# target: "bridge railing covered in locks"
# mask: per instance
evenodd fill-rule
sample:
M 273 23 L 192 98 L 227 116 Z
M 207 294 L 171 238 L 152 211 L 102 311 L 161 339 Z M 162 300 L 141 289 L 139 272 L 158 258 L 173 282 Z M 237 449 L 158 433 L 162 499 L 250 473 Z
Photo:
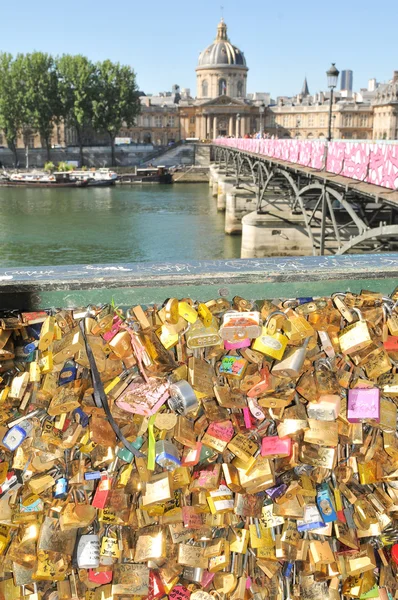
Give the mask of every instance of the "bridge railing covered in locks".
M 397 312 L 398 254 L 189 262 L 160 264 L 86 265 L 0 270 L 0 458 L 0 599 L 18 600 L 28 594 L 36 600 L 113 600 L 139 597 L 150 600 L 253 600 L 383 598 L 395 594 L 398 559 L 396 401 L 398 394 L 398 325 Z
M 320 140 L 268 139 L 221 138 L 213 141 L 215 144 L 278 159 L 319 170 L 324 170 L 328 172 L 394 190 L 398 189 L 398 142 L 375 142 L 338 140 L 329 142 Z
M 142 304 L 163 303 L 165 298 L 193 296 L 202 300 L 224 295 L 231 297 L 235 295 L 248 296 L 253 299 L 306 296 L 318 296 L 344 290 L 357 291 L 368 288 L 388 294 L 394 286 L 398 273 L 398 253 L 384 253 L 375 255 L 359 255 L 289 258 L 238 259 L 206 261 L 181 261 L 177 263 L 147 263 L 27 267 L 0 269 L 0 309 L 32 310 L 55 307 L 73 308 L 90 304 L 99 304 L 114 301 L 116 305 L 127 306 Z

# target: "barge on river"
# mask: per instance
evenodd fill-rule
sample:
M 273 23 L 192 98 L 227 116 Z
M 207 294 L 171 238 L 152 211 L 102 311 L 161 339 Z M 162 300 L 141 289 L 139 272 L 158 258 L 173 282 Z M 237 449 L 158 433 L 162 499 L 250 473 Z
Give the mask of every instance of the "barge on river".
M 81 181 L 72 176 L 70 172 L 58 172 L 50 174 L 36 172 L 32 173 L 17 173 L 10 175 L 6 175 L 0 176 L 0 185 L 11 187 L 35 187 L 39 188 L 78 187 L 83 187 L 87 186 L 87 180 Z
M 114 185 L 118 179 L 118 175 L 113 171 L 107 168 L 98 168 L 100 169 L 87 171 L 79 170 L 75 170 L 71 172 L 71 175 L 79 181 L 87 181 L 87 187 L 106 187 Z
M 156 167 L 136 168 L 135 173 L 125 173 L 119 174 L 118 180 L 120 183 L 139 184 L 169 184 L 173 183 L 173 177 L 168 168 L 164 166 L 158 166 Z
M 95 171 L 62 171 L 51 173 L 40 172 L 18 173 L 10 174 L 6 172 L 0 175 L 0 185 L 7 186 L 49 188 L 70 187 L 74 188 L 89 187 L 101 187 L 114 185 L 117 179 L 117 174 L 107 169 L 99 169 Z

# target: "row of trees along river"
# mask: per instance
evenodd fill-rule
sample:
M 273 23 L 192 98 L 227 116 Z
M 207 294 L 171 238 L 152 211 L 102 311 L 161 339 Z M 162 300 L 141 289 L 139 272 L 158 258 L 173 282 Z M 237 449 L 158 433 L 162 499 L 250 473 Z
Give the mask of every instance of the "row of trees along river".
M 112 165 L 115 157 L 114 140 L 123 124 L 129 127 L 133 125 L 135 117 L 141 112 L 135 73 L 129 66 L 114 63 L 109 60 L 93 63 L 83 55 L 65 55 L 55 58 L 48 54 L 40 52 L 34 52 L 29 54 L 19 54 L 14 57 L 8 53 L 0 53 L 0 128 L 6 137 L 7 143 L 16 158 L 17 139 L 21 135 L 27 137 L 33 132 L 38 132 L 47 151 L 47 159 L 50 160 L 50 148 L 53 126 L 62 119 L 75 128 L 80 149 L 80 160 L 83 165 L 82 135 L 84 126 L 91 126 L 95 131 L 108 133 L 112 150 Z

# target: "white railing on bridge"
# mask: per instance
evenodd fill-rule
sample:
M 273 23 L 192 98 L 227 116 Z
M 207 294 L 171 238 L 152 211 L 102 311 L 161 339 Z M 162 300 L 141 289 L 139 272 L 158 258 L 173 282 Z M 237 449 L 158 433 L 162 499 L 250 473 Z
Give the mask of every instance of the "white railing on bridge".
M 268 158 L 274 158 L 339 175 L 394 190 L 398 190 L 398 143 L 385 144 L 374 141 L 369 142 L 363 141 L 342 140 L 329 142 L 320 140 L 268 139 L 222 138 L 213 141 L 217 146 L 224 146 L 262 155 Z

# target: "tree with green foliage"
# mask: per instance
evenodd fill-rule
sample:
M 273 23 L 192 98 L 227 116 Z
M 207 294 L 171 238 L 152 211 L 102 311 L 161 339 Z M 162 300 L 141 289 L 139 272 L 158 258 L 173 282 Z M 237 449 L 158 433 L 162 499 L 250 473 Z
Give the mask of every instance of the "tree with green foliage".
M 44 167 L 44 171 L 52 173 L 55 169 L 55 166 L 53 162 L 51 161 L 49 161 L 45 163 Z
M 15 167 L 18 163 L 17 152 L 17 139 L 20 132 L 26 122 L 25 87 L 23 68 L 24 59 L 20 54 L 14 59 L 11 54 L 5 53 L 0 53 L 0 127 L 3 131 L 10 149 L 13 153 Z
M 38 131 L 40 135 L 47 152 L 47 160 L 50 160 L 50 145 L 54 124 L 58 121 L 62 114 L 62 108 L 58 93 L 58 80 L 54 60 L 49 54 L 38 52 L 34 52 L 24 56 L 24 64 L 23 71 L 25 86 L 25 102 L 27 119 L 30 125 Z
M 135 73 L 129 66 L 121 65 L 107 60 L 96 64 L 96 86 L 93 103 L 93 126 L 98 131 L 107 132 L 110 138 L 112 155 L 112 165 L 115 165 L 115 138 L 123 125 L 127 127 L 131 127 L 140 111 L 140 103 L 139 99 Z
M 62 161 L 58 163 L 58 171 L 64 172 L 73 170 L 73 166 L 64 161 Z
M 82 55 L 64 55 L 56 60 L 56 67 L 58 78 L 58 83 L 59 97 L 62 107 L 62 115 L 68 125 L 72 125 L 76 131 L 80 153 L 80 163 L 82 167 L 84 163 L 83 148 L 83 129 L 85 125 L 91 125 L 93 114 L 93 104 L 95 85 L 95 76 L 96 72 L 95 67 L 92 62 Z

